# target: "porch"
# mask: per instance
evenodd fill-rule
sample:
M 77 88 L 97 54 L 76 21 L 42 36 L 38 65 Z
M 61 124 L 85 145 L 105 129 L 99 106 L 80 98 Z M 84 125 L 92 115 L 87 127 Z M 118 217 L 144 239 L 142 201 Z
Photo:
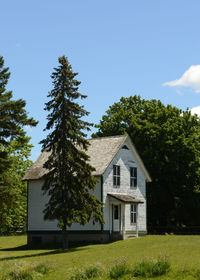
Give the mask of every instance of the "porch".
M 109 222 L 110 226 L 109 230 L 110 232 L 110 236 L 112 240 L 124 239 L 136 237 L 137 238 L 139 234 L 138 209 L 138 205 L 144 201 L 139 200 L 132 196 L 123 194 L 108 193 L 109 203 Z M 127 232 L 127 224 L 130 223 L 132 227 L 133 231 L 131 232 Z M 129 209 L 127 209 L 127 205 L 129 205 Z

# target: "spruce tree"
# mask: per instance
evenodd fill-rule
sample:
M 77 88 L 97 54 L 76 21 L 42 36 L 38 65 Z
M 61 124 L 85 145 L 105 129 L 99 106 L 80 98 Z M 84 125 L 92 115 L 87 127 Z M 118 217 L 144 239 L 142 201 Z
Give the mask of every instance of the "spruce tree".
M 5 169 L 9 167 L 9 161 L 8 154 L 6 151 L 6 147 L 9 147 L 9 140 L 17 139 L 18 147 L 15 148 L 17 149 L 24 146 L 23 145 L 27 143 L 27 139 L 26 134 L 23 128 L 26 125 L 32 126 L 36 126 L 37 122 L 32 118 L 28 118 L 27 113 L 25 109 L 26 102 L 21 99 L 16 100 L 12 100 L 12 91 L 6 91 L 6 86 L 8 82 L 10 75 L 9 68 L 4 66 L 4 60 L 2 56 L 0 56 L 0 174 L 5 171 Z
M 79 93 L 78 89 L 80 82 L 75 79 L 78 73 L 73 73 L 72 68 L 65 56 L 58 58 L 59 65 L 54 71 L 51 76 L 53 85 L 53 88 L 48 95 L 50 101 L 45 104 L 45 110 L 49 111 L 47 118 L 48 121 L 45 130 L 51 130 L 45 139 L 40 142 L 43 144 L 42 151 L 46 150 L 50 153 L 49 157 L 44 166 L 48 171 L 45 177 L 45 181 L 43 187 L 43 191 L 49 195 L 49 200 L 44 210 L 44 219 L 51 220 L 58 220 L 58 226 L 62 229 L 63 243 L 63 249 L 68 249 L 68 236 L 67 227 L 69 227 L 75 222 L 85 225 L 91 219 L 95 222 L 103 223 L 102 212 L 101 210 L 102 204 L 91 192 L 96 187 L 96 180 L 92 173 L 94 169 L 88 162 L 89 158 L 86 153 L 89 143 L 86 139 L 87 134 L 83 131 L 89 131 L 91 124 L 81 119 L 89 114 L 83 106 L 79 105 L 78 100 L 86 98 L 86 96 Z

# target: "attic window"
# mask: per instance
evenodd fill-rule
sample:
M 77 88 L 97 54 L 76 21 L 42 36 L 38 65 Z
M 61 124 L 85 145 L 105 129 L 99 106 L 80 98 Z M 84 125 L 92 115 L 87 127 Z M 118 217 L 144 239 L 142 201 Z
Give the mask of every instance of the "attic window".
M 121 148 L 124 149 L 129 150 L 129 148 L 125 145 Z

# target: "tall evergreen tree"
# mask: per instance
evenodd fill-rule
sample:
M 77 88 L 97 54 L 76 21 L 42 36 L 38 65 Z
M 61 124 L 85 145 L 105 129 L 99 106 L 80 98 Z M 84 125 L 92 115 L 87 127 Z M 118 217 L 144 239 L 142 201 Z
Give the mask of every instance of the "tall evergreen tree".
M 32 126 L 36 126 L 37 122 L 32 118 L 28 118 L 27 113 L 25 109 L 26 102 L 21 99 L 16 100 L 12 100 L 12 91 L 6 91 L 6 86 L 8 82 L 10 75 L 9 68 L 4 66 L 4 60 L 2 56 L 0 56 L 0 147 L 1 145 L 0 154 L 0 174 L 5 171 L 5 169 L 9 167 L 9 162 L 8 153 L 5 148 L 9 145 L 9 140 L 17 139 L 18 146 L 16 149 L 23 147 L 23 145 L 27 143 L 27 139 L 26 134 L 23 128 L 26 125 Z
M 83 130 L 89 131 L 91 124 L 83 120 L 82 117 L 87 116 L 88 112 L 75 101 L 78 99 L 83 99 L 87 97 L 79 93 L 78 88 L 80 82 L 75 79 L 78 73 L 73 73 L 72 68 L 65 56 L 58 58 L 59 65 L 54 71 L 51 76 L 53 80 L 53 88 L 47 96 L 52 99 L 45 104 L 45 110 L 49 111 L 47 118 L 48 121 L 45 130 L 50 130 L 48 136 L 40 142 L 43 144 L 42 149 L 50 152 L 50 156 L 44 166 L 49 171 L 45 177 L 45 181 L 43 187 L 43 191 L 49 195 L 49 200 L 44 211 L 44 218 L 51 220 L 58 220 L 60 228 L 62 229 L 63 241 L 63 249 L 68 248 L 68 238 L 67 227 L 71 226 L 74 221 L 83 225 L 87 223 L 91 219 L 95 222 L 103 223 L 102 212 L 101 210 L 102 204 L 91 192 L 96 187 L 96 180 L 91 173 L 95 169 L 88 163 L 89 157 L 85 152 L 88 148 L 89 142 L 85 139 L 86 135 Z

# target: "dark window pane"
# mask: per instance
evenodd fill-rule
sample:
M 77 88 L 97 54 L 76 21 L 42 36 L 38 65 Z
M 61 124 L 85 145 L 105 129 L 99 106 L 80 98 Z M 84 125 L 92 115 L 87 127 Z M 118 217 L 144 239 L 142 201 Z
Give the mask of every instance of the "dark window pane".
M 131 223 L 133 223 L 133 213 L 131 213 Z
M 130 167 L 130 177 L 133 177 L 133 169 L 134 168 Z
M 120 166 L 117 166 L 117 175 L 121 176 L 120 175 Z
M 113 165 L 113 185 L 116 186 L 120 186 L 120 166 L 116 165 Z
M 136 223 L 136 213 L 134 213 L 134 223 Z
M 137 185 L 137 168 L 135 167 L 130 167 L 130 186 L 132 186 L 136 187 Z
M 132 178 L 130 178 L 130 186 L 134 186 L 134 179 Z
M 114 219 L 117 220 L 118 220 L 118 206 L 115 205 L 114 208 Z
M 113 174 L 116 175 L 116 166 L 114 164 L 113 169 Z

